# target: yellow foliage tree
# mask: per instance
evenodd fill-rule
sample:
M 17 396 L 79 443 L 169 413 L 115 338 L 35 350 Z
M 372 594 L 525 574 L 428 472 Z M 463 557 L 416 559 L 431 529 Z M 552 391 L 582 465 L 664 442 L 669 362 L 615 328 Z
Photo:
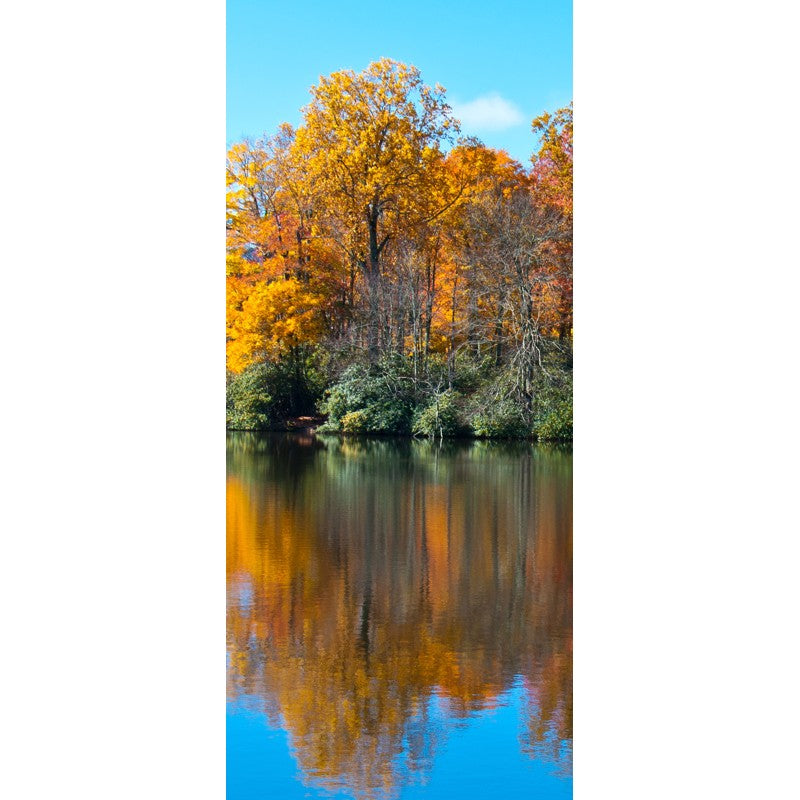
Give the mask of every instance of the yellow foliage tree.
M 443 160 L 439 144 L 452 138 L 459 129 L 445 100 L 444 88 L 424 85 L 417 68 L 383 58 L 359 74 L 347 69 L 323 78 L 311 91 L 312 101 L 304 110 L 304 123 L 296 133 L 296 148 L 307 155 L 306 167 L 329 217 L 327 229 L 343 249 L 354 271 L 358 270 L 366 280 L 369 300 L 369 347 L 373 354 L 377 347 L 377 287 L 384 250 L 398 230 L 410 228 L 432 212 L 418 201 L 432 191 L 437 170 L 431 168 Z
M 227 368 L 237 373 L 259 360 L 275 359 L 299 345 L 317 343 L 324 330 L 321 310 L 323 299 L 297 278 L 256 283 L 246 294 L 239 286 L 239 293 L 229 285 Z

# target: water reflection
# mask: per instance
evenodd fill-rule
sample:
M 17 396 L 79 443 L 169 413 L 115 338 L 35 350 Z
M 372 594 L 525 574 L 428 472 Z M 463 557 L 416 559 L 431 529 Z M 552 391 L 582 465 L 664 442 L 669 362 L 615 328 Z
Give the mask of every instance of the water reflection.
M 286 730 L 301 779 L 308 787 L 363 797 L 395 797 L 402 787 L 425 781 L 455 729 L 513 702 L 521 709 L 513 757 L 518 763 L 537 761 L 565 780 L 571 775 L 572 713 L 571 455 L 526 444 L 434 443 L 405 440 L 365 440 L 229 433 L 227 497 L 228 643 L 228 702 L 265 714 L 271 727 Z

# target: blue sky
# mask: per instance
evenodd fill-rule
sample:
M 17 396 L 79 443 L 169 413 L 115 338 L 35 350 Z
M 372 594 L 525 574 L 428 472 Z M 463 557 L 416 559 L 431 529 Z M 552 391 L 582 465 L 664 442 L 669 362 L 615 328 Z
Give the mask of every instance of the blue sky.
M 463 133 L 479 136 L 489 146 L 503 148 L 527 165 L 535 144 L 529 121 L 541 112 L 563 106 L 572 99 L 572 0 L 499 0 L 492 4 L 470 0 L 406 0 L 402 2 L 366 2 L 355 0 L 227 0 L 227 143 L 273 131 L 283 121 L 300 124 L 300 108 L 309 100 L 308 88 L 322 76 L 346 67 L 359 71 L 382 56 L 418 66 L 426 83 L 440 83 L 447 89 L 448 99 L 461 118 Z

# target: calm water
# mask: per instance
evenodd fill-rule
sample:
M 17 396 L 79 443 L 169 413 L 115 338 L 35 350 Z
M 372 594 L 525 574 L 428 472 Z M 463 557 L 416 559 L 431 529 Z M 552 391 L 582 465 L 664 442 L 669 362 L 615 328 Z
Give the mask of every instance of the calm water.
M 228 435 L 227 522 L 228 798 L 570 798 L 572 794 L 572 454 L 521 444 L 337 439 L 295 435 L 234 433 Z

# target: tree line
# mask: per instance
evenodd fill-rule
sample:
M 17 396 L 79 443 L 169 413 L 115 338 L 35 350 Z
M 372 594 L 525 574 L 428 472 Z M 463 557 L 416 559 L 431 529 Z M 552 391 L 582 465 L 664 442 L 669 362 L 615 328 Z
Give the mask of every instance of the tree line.
M 283 123 L 274 134 L 233 144 L 226 159 L 228 427 L 267 428 L 294 415 L 324 413 L 329 431 L 571 438 L 572 286 L 572 105 L 532 120 L 532 156 L 529 168 L 461 132 L 442 87 L 425 85 L 417 68 L 383 58 L 359 74 L 347 69 L 322 78 L 313 88 L 298 129 Z

